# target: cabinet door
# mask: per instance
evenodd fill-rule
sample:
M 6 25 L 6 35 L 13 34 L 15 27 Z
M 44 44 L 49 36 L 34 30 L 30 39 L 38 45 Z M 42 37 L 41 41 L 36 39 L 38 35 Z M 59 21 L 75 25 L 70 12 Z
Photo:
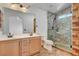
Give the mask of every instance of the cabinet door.
M 29 55 L 29 39 L 28 38 L 26 39 L 22 39 L 21 43 L 21 47 L 22 51 L 21 49 L 21 55 L 25 56 Z
M 0 55 L 5 56 L 15 56 L 19 55 L 19 41 L 17 40 L 11 40 L 9 41 L 1 41 L 0 44 Z
M 41 46 L 41 38 L 39 37 L 33 37 L 31 38 L 30 39 L 30 47 L 29 48 L 30 52 L 29 50 L 30 55 L 36 54 L 36 53 L 40 52 Z

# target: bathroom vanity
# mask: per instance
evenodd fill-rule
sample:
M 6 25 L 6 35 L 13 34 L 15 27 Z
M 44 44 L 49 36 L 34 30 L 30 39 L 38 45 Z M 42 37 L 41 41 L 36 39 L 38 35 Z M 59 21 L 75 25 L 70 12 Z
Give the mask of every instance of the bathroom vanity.
M 3 17 L 2 18 L 3 22 L 0 24 L 2 25 L 1 29 L 0 33 L 1 31 L 0 36 L 0 56 L 22 56 L 33 55 L 39 52 L 40 52 L 41 48 L 41 36 L 34 33 L 36 33 L 36 26 L 35 19 L 33 18 L 35 18 L 33 14 L 29 13 L 24 13 L 17 11 L 6 8 L 2 8 L 2 9 L 4 12 L 3 13 Z M 33 33 L 33 35 L 31 34 L 28 33 Z
M 30 35 L 22 34 L 24 35 L 19 36 L 21 35 L 17 35 L 11 38 L 3 38 L 1 39 L 0 37 L 0 56 L 22 56 L 33 55 L 39 52 L 40 52 L 41 48 L 41 37 L 38 35 L 28 36 Z

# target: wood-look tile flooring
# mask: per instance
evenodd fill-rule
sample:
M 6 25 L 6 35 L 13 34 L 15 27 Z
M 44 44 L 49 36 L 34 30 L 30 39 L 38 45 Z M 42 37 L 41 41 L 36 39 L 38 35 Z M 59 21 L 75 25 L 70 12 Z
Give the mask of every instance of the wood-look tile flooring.
M 67 52 L 54 47 L 53 47 L 51 52 L 50 52 L 44 48 L 41 49 L 41 52 L 33 56 L 71 56 L 73 55 Z

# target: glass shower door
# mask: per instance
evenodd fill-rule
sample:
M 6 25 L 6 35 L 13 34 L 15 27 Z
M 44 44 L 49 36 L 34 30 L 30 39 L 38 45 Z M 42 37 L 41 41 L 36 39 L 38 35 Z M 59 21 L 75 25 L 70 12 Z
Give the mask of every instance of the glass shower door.
M 70 52 L 71 52 L 72 45 L 71 40 L 71 16 L 67 17 L 59 18 L 57 19 L 58 23 L 58 31 L 56 33 L 55 38 L 56 36 L 55 41 L 56 47 L 58 47 L 66 50 Z
M 53 15 L 49 17 L 48 18 L 48 40 L 52 40 L 54 42 L 54 46 L 65 50 L 71 52 L 72 47 L 71 38 L 72 40 L 71 33 L 71 20 L 72 16 L 71 18 L 71 12 L 70 14 L 69 12 L 70 16 L 61 18 L 56 17 L 56 19 L 53 23 L 54 17 L 53 19 Z M 51 27 L 54 26 L 54 28 Z

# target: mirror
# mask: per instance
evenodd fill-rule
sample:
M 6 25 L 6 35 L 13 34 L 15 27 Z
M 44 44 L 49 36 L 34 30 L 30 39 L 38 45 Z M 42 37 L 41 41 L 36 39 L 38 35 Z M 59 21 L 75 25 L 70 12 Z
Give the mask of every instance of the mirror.
M 14 35 L 20 34 L 31 33 L 35 33 L 36 31 L 36 19 L 33 14 L 29 13 L 25 13 L 13 10 L 7 8 L 3 8 L 4 13 L 4 17 L 3 21 L 4 19 L 3 26 L 3 33 L 7 35 L 10 33 Z
M 23 30 L 22 19 L 16 15 L 13 16 L 11 15 L 8 16 L 9 22 L 9 33 L 14 34 L 12 35 L 22 34 L 23 32 Z

